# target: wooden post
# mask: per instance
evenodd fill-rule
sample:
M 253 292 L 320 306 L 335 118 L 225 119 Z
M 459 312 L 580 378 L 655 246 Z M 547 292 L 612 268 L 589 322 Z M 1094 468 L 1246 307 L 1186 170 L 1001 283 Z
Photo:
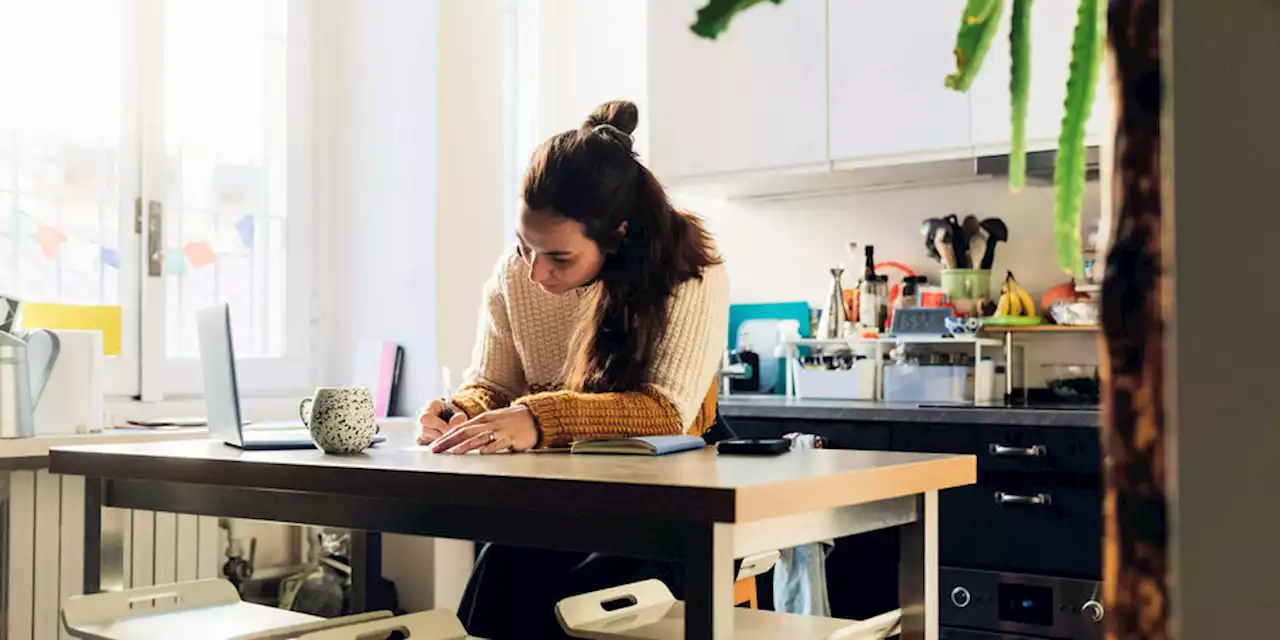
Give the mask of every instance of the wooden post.
M 1104 383 L 1105 521 L 1104 570 L 1105 626 L 1108 639 L 1137 638 L 1160 640 L 1169 637 L 1166 466 L 1164 316 L 1168 307 L 1162 293 L 1166 272 L 1162 242 L 1161 114 L 1164 106 L 1159 39 L 1159 0 L 1110 0 L 1107 28 L 1115 66 L 1112 75 L 1117 106 L 1113 188 L 1116 209 L 1102 292 L 1102 322 L 1105 340 L 1101 358 Z

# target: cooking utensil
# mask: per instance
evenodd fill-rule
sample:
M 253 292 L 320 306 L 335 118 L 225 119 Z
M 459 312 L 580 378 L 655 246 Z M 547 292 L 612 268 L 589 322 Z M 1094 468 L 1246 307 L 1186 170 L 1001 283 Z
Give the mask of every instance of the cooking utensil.
M 934 238 L 933 236 L 935 250 L 943 267 L 947 269 L 951 269 L 956 268 L 956 257 L 951 239 L 951 231 L 949 225 L 944 224 L 936 228 Z
M 1100 382 L 1097 365 L 1063 364 L 1050 363 L 1042 366 L 1048 387 L 1059 397 L 1066 400 L 1097 402 L 1100 397 Z
M 948 226 L 943 220 L 936 218 L 929 218 L 922 221 L 921 231 L 924 238 L 924 244 L 927 250 L 929 256 L 935 260 L 941 261 L 941 257 L 935 242 L 938 230 Z
M 957 268 L 972 268 L 968 256 L 968 245 L 964 230 L 962 225 L 956 214 L 949 214 L 943 219 L 950 227 L 950 238 L 955 264 Z
M 964 219 L 962 225 L 965 237 L 965 241 L 968 247 L 968 259 L 970 268 L 974 267 L 980 263 L 980 251 L 985 246 L 985 242 L 979 220 L 974 215 L 967 215 Z
M 979 268 L 988 270 L 991 269 L 994 262 L 995 252 L 995 246 L 997 242 L 1007 242 L 1008 238 L 1008 230 L 1006 224 L 999 218 L 989 218 L 980 222 L 980 226 L 987 236 L 986 247 Z

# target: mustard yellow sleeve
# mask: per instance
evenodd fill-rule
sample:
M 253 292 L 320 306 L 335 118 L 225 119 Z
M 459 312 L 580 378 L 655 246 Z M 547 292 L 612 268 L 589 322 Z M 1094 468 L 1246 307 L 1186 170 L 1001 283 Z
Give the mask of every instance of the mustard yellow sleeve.
M 555 391 L 524 396 L 512 404 L 528 406 L 532 413 L 540 434 L 538 447 L 543 448 L 563 446 L 582 439 L 678 434 L 682 432 L 682 423 L 674 405 L 658 392 L 585 393 L 566 391 Z
M 453 395 L 451 399 L 454 405 L 469 417 L 475 417 L 484 412 L 509 406 L 511 404 L 512 398 L 501 390 L 481 382 L 471 382 L 458 389 Z

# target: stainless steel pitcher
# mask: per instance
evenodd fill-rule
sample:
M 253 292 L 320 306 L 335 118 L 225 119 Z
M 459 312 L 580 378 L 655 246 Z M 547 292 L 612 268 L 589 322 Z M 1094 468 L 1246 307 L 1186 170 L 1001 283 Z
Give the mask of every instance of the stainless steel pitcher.
M 60 341 L 56 334 L 48 330 L 35 330 L 19 335 L 0 331 L 0 438 L 15 438 L 28 437 L 35 434 L 34 412 L 60 352 Z

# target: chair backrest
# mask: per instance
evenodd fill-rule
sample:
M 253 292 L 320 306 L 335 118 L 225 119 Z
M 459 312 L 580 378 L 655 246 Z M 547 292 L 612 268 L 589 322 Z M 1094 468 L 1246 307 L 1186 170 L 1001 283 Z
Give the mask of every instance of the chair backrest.
M 583 637 L 574 634 L 592 626 L 611 622 L 627 617 L 627 626 L 637 627 L 659 620 L 677 601 L 667 586 L 660 580 L 651 579 L 566 598 L 556 604 L 557 618 L 565 632 L 574 637 Z
M 69 630 L 79 629 L 89 625 L 105 623 L 141 614 L 140 605 L 151 607 L 145 613 L 161 613 L 240 603 L 239 593 L 231 583 L 220 579 L 208 579 L 188 582 L 137 588 L 118 592 L 103 592 L 95 594 L 74 596 L 67 599 L 62 608 L 62 619 Z
M 379 611 L 360 613 L 334 618 L 322 618 L 307 622 L 232 637 L 227 640 L 294 640 L 305 634 L 327 629 L 394 617 L 391 611 Z

